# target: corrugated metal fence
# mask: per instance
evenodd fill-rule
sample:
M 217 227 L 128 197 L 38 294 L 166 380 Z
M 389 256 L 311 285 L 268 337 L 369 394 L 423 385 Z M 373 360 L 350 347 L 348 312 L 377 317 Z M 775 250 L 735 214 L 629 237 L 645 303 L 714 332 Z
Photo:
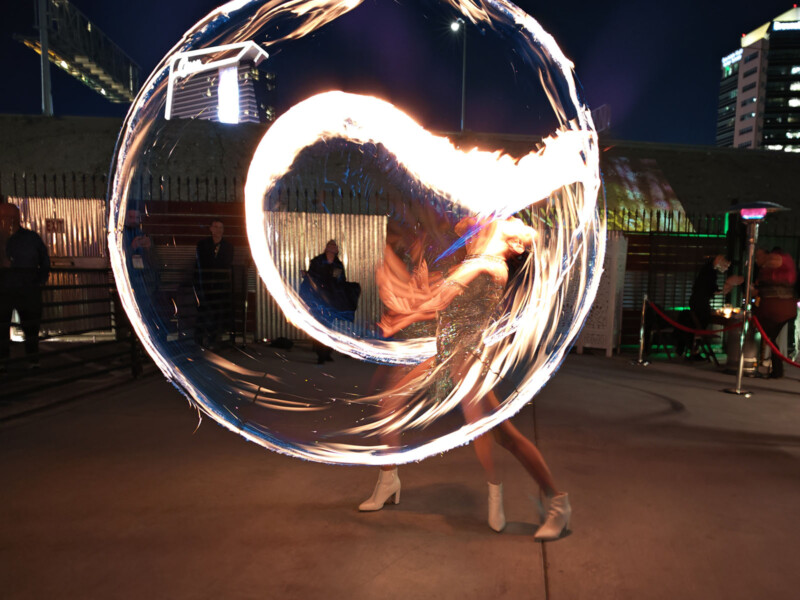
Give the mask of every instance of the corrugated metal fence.
M 383 215 L 364 215 L 287 212 L 268 212 L 266 221 L 277 232 L 272 257 L 287 286 L 298 292 L 302 280 L 301 271 L 306 270 L 311 259 L 323 252 L 328 239 L 336 239 L 340 249 L 340 259 L 344 263 L 347 280 L 360 283 L 362 291 L 354 324 L 338 321 L 336 328 L 342 331 L 350 331 L 361 336 L 371 336 L 375 334 L 375 325 L 381 316 L 381 305 L 375 281 L 375 274 L 385 243 L 387 218 Z M 307 336 L 287 321 L 277 304 L 266 291 L 263 285 L 258 285 L 256 336 L 261 340 L 282 337 L 301 339 Z

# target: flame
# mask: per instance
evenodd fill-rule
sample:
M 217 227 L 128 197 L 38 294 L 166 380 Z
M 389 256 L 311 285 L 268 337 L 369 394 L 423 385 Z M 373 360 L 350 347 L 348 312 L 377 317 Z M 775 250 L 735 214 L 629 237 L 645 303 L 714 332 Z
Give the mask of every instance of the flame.
M 362 0 L 234 0 L 211 12 L 183 36 L 149 77 L 131 107 L 118 141 L 110 188 L 109 249 L 120 298 L 140 341 L 162 372 L 205 414 L 248 440 L 281 453 L 329 463 L 391 464 L 418 460 L 465 443 L 517 412 L 546 382 L 559 365 L 588 312 L 599 282 L 605 242 L 604 222 L 597 210 L 599 179 L 597 143 L 589 109 L 579 98 L 572 64 L 534 19 L 506 0 L 445 0 L 467 20 L 488 28 L 503 27 L 526 62 L 539 66 L 538 75 L 561 126 L 538 150 L 518 160 L 496 153 L 458 151 L 446 139 L 434 136 L 396 108 L 377 98 L 331 93 L 315 97 L 295 107 L 275 123 L 256 153 L 246 187 L 247 228 L 259 272 L 289 319 L 325 343 L 353 356 L 409 364 L 434 354 L 433 343 L 355 340 L 331 331 L 306 316 L 295 295 L 275 279 L 276 270 L 269 253 L 270 230 L 264 214 L 264 196 L 296 153 L 315 140 L 336 136 L 385 144 L 420 182 L 477 215 L 500 219 L 547 197 L 554 219 L 547 236 L 539 236 L 525 266 L 509 313 L 488 327 L 480 355 L 462 381 L 440 406 L 414 402 L 424 388 L 424 376 L 398 390 L 409 402 L 392 416 L 368 416 L 340 436 L 352 435 L 341 443 L 323 439 L 306 444 L 282 443 L 267 427 L 241 419 L 168 357 L 156 327 L 145 322 L 142 308 L 138 305 L 124 243 L 124 214 L 141 157 L 152 150 L 166 95 L 168 65 L 173 53 L 251 39 L 268 47 L 303 37 L 359 6 Z M 476 421 L 419 446 L 400 450 L 381 441 L 380 436 L 409 427 L 423 427 L 470 397 L 485 392 L 507 377 L 518 364 L 528 367 L 510 396 L 495 410 Z M 210 363 L 206 356 L 202 366 L 211 365 L 232 389 L 231 395 L 274 410 L 321 411 L 319 403 L 312 406 L 273 385 L 238 381 L 243 375 L 230 365 Z M 378 399 L 361 396 L 347 402 L 376 405 Z M 322 109 L 320 117 L 303 112 L 311 105 Z M 270 25 L 271 37 L 262 33 Z M 271 27 L 279 18 L 281 27 Z
M 262 279 L 290 322 L 323 343 L 352 356 L 400 364 L 416 363 L 436 353 L 432 341 L 391 342 L 376 340 L 359 340 L 332 330 L 311 316 L 297 294 L 286 286 L 272 259 L 272 239 L 281 233 L 273 230 L 264 203 L 274 185 L 288 170 L 300 152 L 320 140 L 343 138 L 359 144 L 382 143 L 416 180 L 439 195 L 481 217 L 506 218 L 549 196 L 555 191 L 574 183 L 581 183 L 584 189 L 597 189 L 597 136 L 593 131 L 564 130 L 545 140 L 543 148 L 518 160 L 497 152 L 486 152 L 476 149 L 466 152 L 457 149 L 445 138 L 431 134 L 407 115 L 389 103 L 373 97 L 335 91 L 316 95 L 292 107 L 273 124 L 263 137 L 250 164 L 245 191 L 246 222 L 252 256 Z M 590 217 L 594 211 L 594 204 L 585 207 Z

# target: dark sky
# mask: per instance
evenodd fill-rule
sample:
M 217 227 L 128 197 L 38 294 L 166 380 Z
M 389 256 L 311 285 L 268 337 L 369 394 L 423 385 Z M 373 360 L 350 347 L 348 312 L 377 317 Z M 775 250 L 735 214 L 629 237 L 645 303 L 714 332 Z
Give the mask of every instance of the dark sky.
M 740 36 L 794 6 L 785 0 L 706 2 L 701 0 L 562 2 L 525 0 L 518 3 L 551 33 L 574 64 L 590 106 L 611 105 L 614 138 L 629 140 L 710 145 L 714 143 L 720 57 L 738 48 Z M 459 38 L 448 30 L 449 16 L 439 7 L 423 0 L 367 0 L 364 6 L 310 38 L 281 47 L 272 58 L 278 86 L 271 102 L 281 111 L 314 92 L 334 88 L 378 94 L 398 105 L 431 129 L 457 131 L 460 117 L 461 49 Z M 514 72 L 504 45 L 472 28 L 468 36 L 467 130 L 515 133 L 541 133 L 549 130 L 550 116 L 535 99 L 539 87 Z M 107 0 L 71 0 L 78 8 L 142 67 L 143 79 L 186 30 L 219 3 L 212 0 L 138 0 L 134 2 L 111 2 Z M 11 37 L 12 33 L 32 33 L 34 0 L 4 0 L 0 54 L 5 75 L 0 96 L 0 113 L 40 113 L 38 56 Z M 124 116 L 128 106 L 111 104 L 57 68 L 52 68 L 55 115 Z

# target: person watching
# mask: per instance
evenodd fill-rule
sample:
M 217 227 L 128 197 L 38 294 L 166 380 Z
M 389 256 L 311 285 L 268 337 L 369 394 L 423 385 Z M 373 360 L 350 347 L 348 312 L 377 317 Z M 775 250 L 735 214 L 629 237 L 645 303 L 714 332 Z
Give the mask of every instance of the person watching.
M 0 198 L 0 329 L 0 372 L 4 372 L 10 352 L 10 330 L 12 314 L 15 309 L 19 315 L 25 339 L 25 352 L 30 368 L 39 368 L 38 352 L 39 332 L 42 314 L 42 288 L 48 280 L 50 269 L 50 262 L 47 249 L 40 236 L 35 232 L 22 227 L 19 208 L 12 204 L 6 203 L 4 198 Z

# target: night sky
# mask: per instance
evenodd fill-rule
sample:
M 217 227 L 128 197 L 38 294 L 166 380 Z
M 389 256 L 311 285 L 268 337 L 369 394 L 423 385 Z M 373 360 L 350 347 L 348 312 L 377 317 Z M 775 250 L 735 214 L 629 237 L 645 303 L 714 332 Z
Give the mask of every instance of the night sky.
M 602 2 L 543 2 L 527 0 L 518 3 L 555 37 L 565 54 L 573 61 L 590 107 L 607 104 L 611 106 L 613 137 L 626 140 L 714 145 L 720 58 L 738 48 L 740 36 L 794 6 L 785 0 L 737 1 L 726 2 L 614 0 Z M 292 42 L 273 54 L 269 68 L 277 73 L 277 88 L 270 101 L 280 112 L 315 92 L 333 88 L 380 95 L 405 110 L 430 129 L 455 132 L 459 128 L 461 88 L 461 40 L 449 30 L 450 14 L 435 2 L 417 1 L 366 0 L 364 5 L 301 42 Z M 552 127 L 550 112 L 542 106 L 538 86 L 515 71 L 504 44 L 472 27 L 468 36 L 466 129 L 475 131 L 529 134 L 546 133 Z M 184 32 L 219 3 L 212 0 L 138 0 L 134 2 L 110 2 L 106 0 L 71 0 L 75 5 L 141 66 L 143 80 Z M 33 0 L 5 0 L 0 55 L 5 75 L 0 96 L 0 113 L 39 113 L 41 109 L 38 56 L 11 37 L 13 33 L 33 34 Z M 55 115 L 124 116 L 128 106 L 111 104 L 56 67 L 51 68 Z

